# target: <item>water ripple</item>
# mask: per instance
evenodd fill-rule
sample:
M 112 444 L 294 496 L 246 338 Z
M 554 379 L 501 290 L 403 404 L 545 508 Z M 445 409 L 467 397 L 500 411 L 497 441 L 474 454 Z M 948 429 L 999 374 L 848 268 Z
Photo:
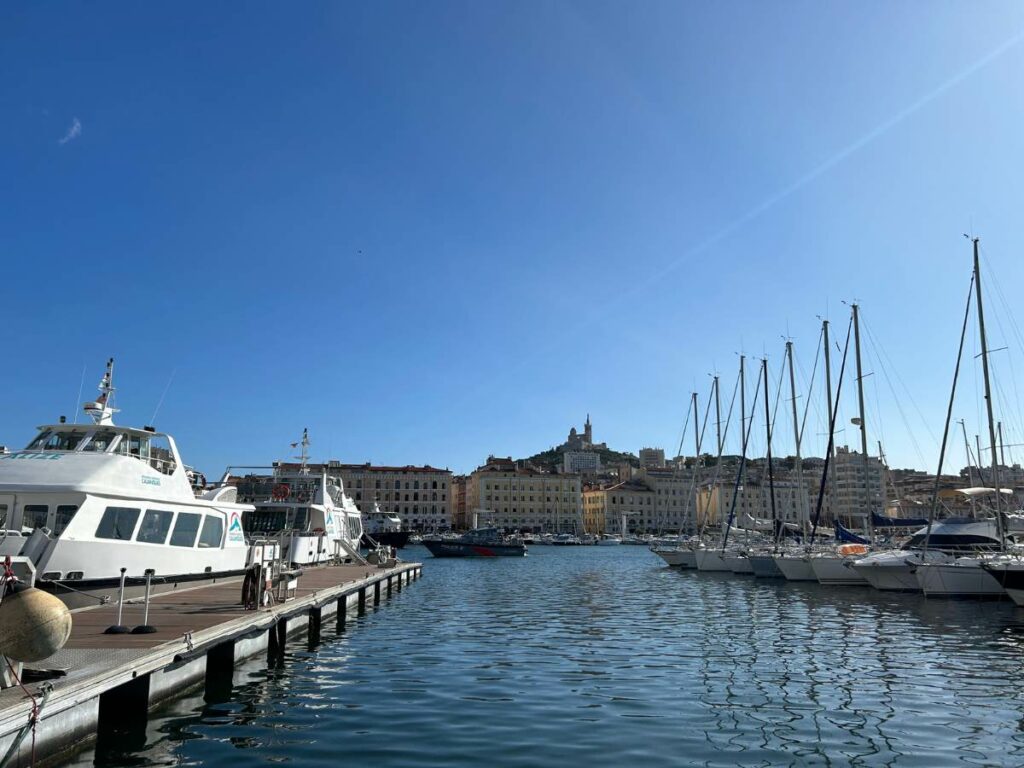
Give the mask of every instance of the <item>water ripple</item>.
M 1024 690 L 1019 686 L 1024 658 L 1024 612 L 1009 604 L 925 600 L 915 595 L 885 595 L 866 588 L 764 582 L 723 574 L 672 572 L 640 547 L 535 549 L 525 561 L 428 561 L 422 581 L 390 599 L 311 652 L 298 641 L 275 669 L 256 659 L 237 669 L 231 694 L 215 702 L 188 696 L 152 716 L 143 743 L 122 744 L 115 752 L 81 754 L 76 763 L 106 766 L 171 765 L 227 767 L 269 762 L 323 767 L 351 761 L 373 766 L 489 766 L 508 768 L 554 764 L 677 766 L 960 766 L 1024 764 Z

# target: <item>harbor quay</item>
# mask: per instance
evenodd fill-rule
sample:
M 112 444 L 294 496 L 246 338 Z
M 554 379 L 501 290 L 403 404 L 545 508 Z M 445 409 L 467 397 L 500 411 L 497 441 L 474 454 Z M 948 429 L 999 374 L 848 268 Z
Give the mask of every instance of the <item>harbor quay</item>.
M 289 642 L 304 634 L 310 644 L 318 643 L 323 622 L 333 620 L 338 630 L 344 629 L 349 612 L 376 606 L 422 576 L 422 565 L 412 562 L 380 567 L 359 564 L 319 566 L 305 570 L 294 581 L 285 599 L 255 610 L 247 610 L 240 599 L 243 580 L 236 577 L 189 589 L 181 589 L 153 596 L 147 608 L 141 600 L 125 604 L 120 615 L 117 603 L 75 610 L 70 637 L 62 649 L 48 659 L 25 665 L 19 685 L 0 690 L 0 762 L 7 768 L 57 762 L 86 746 L 145 726 L 150 710 L 202 685 L 209 689 L 229 683 L 236 663 L 265 652 L 269 661 L 281 655 Z M 129 625 L 147 626 L 148 632 L 107 633 L 120 619 Z

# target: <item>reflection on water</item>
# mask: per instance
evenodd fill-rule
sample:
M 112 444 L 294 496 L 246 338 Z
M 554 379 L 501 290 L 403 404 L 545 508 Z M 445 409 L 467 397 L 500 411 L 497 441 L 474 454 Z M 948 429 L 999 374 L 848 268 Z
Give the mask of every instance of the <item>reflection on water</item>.
M 151 717 L 144 739 L 80 755 L 75 764 L 227 766 L 285 762 L 307 765 L 440 766 L 531 766 L 557 764 L 676 766 L 863 765 L 867 766 L 1024 765 L 1024 612 L 1011 604 L 926 600 L 916 595 L 886 595 L 867 588 L 755 581 L 750 577 L 670 571 L 642 547 L 535 548 L 526 560 L 435 561 L 414 547 L 405 556 L 428 558 L 423 579 L 349 625 L 343 636 L 328 634 L 314 651 L 298 641 L 275 669 L 259 658 L 237 669 L 232 688 L 184 698 Z

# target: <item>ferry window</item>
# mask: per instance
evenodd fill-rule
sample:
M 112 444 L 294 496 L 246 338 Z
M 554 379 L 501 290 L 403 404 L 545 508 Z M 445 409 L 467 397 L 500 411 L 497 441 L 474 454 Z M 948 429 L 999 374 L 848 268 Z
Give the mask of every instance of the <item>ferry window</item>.
M 23 528 L 35 529 L 45 527 L 47 522 L 48 510 L 48 505 L 25 505 L 23 511 L 23 519 L 22 524 Z
M 163 435 L 155 435 L 150 439 L 149 456 L 149 462 L 152 467 L 163 474 L 170 475 L 174 473 L 176 467 L 168 438 Z
M 118 436 L 115 432 L 108 430 L 99 430 L 93 434 L 92 438 L 82 447 L 82 452 L 106 452 L 112 445 Z
M 142 543 L 165 544 L 173 517 L 173 511 L 147 510 L 144 516 L 135 540 Z
M 170 542 L 171 546 L 190 547 L 194 546 L 198 532 L 202 515 L 191 513 L 179 513 L 171 537 Z
M 150 452 L 150 439 L 146 436 L 134 434 L 128 436 L 128 455 L 144 460 L 148 460 Z
M 28 445 L 26 450 L 39 450 L 46 442 L 51 434 L 50 430 L 43 430 L 37 437 L 33 439 L 31 443 Z
M 33 444 L 36 449 L 45 451 L 56 450 L 70 451 L 74 450 L 84 437 L 86 432 L 82 431 L 69 430 L 71 431 L 54 432 L 50 432 L 45 437 L 41 435 Z
M 294 530 L 304 531 L 306 527 L 309 514 L 309 508 L 302 507 L 289 512 L 290 525 L 288 527 Z
M 58 535 L 64 531 L 73 518 L 78 509 L 77 505 L 59 505 L 56 510 L 54 526 L 54 533 Z
M 207 515 L 204 521 L 202 531 L 199 540 L 198 548 L 220 548 L 223 534 L 223 522 L 219 517 Z
M 96 538 L 123 540 L 130 540 L 141 510 L 136 508 L 107 507 L 100 522 L 95 534 Z
M 9 509 L 7 504 L 0 504 L 0 531 L 5 530 L 7 525 L 8 509 Z

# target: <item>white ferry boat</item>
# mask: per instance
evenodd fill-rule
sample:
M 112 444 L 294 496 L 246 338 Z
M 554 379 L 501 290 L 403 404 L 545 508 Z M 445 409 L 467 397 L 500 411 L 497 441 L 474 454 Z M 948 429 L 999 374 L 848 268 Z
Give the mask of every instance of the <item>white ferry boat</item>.
M 196 497 L 173 438 L 150 427 L 132 428 L 113 424 L 113 358 L 99 384 L 100 398 L 83 406 L 92 424 L 61 423 L 44 426 L 24 450 L 0 454 L 0 556 L 25 556 L 35 564 L 38 587 L 53 593 L 74 609 L 116 597 L 123 569 L 127 596 L 139 596 L 149 573 L 154 591 L 159 592 L 243 574 L 248 554 L 241 516 L 253 507 L 236 503 L 236 489 L 222 486 Z
M 289 468 L 283 464 L 276 464 L 271 475 L 248 475 L 231 481 L 237 488 L 240 499 L 253 505 L 242 516 L 242 525 L 247 539 L 279 538 L 285 560 L 297 566 L 312 565 L 340 561 L 364 562 L 358 551 L 363 531 L 360 512 L 356 504 L 345 492 L 341 478 L 328 476 L 325 469 L 320 475 L 313 475 L 308 468 L 308 430 L 303 430 L 301 462 L 298 468 Z

